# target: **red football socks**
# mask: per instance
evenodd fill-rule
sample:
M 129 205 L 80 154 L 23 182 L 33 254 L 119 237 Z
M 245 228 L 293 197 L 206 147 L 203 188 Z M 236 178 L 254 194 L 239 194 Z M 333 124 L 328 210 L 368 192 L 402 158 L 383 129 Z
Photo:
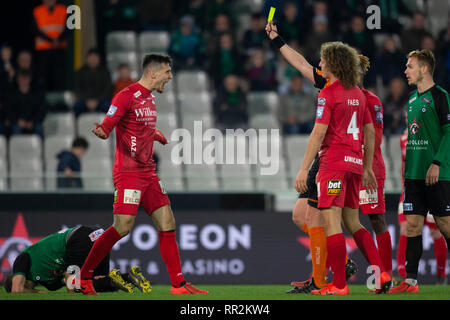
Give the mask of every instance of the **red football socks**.
M 383 266 L 386 272 L 392 277 L 392 247 L 390 235 L 388 231 L 385 232 L 381 234 L 377 235 L 376 234 L 376 238 L 378 250 L 379 255 L 382 261 Z
M 166 232 L 159 232 L 159 245 L 160 251 L 162 258 L 166 265 L 171 281 L 172 286 L 179 287 L 185 280 L 182 274 L 181 267 L 180 257 L 178 247 L 175 236 L 175 231 L 170 231 Z
M 397 271 L 400 277 L 401 276 L 404 280 L 406 277 L 405 261 L 406 259 L 406 238 L 408 238 L 404 235 L 400 235 L 397 251 Z
M 98 265 L 106 256 L 110 251 L 116 242 L 120 240 L 122 237 L 112 226 L 105 231 L 104 231 L 98 239 L 94 243 L 87 258 L 86 259 L 81 270 L 81 279 L 90 279 L 95 269 Z
M 447 253 L 447 249 L 446 242 L 444 236 L 442 236 L 438 239 L 434 241 L 434 249 L 437 265 L 437 275 L 441 277 L 446 277 L 446 267 Z
M 346 256 L 346 247 L 345 238 L 343 233 L 339 233 L 327 237 L 326 239 L 327 245 L 328 259 L 327 259 L 331 267 L 333 274 L 333 285 L 338 288 L 341 289 L 347 285 L 346 280 L 345 264 Z
M 374 241 L 370 234 L 365 228 L 361 228 L 352 235 L 358 247 L 370 265 L 375 265 L 379 267 L 381 272 L 385 271 L 379 254 Z

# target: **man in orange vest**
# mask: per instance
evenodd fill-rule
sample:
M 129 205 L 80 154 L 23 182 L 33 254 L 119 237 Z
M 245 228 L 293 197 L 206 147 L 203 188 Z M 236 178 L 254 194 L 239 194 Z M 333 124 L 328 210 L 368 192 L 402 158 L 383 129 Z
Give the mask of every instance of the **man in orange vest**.
M 43 4 L 34 8 L 33 12 L 35 41 L 35 47 L 38 63 L 38 74 L 46 90 L 60 90 L 64 89 L 64 84 L 65 54 L 67 47 L 67 39 L 68 29 L 66 28 L 67 10 L 66 6 L 61 4 L 57 4 L 57 0 L 43 0 Z

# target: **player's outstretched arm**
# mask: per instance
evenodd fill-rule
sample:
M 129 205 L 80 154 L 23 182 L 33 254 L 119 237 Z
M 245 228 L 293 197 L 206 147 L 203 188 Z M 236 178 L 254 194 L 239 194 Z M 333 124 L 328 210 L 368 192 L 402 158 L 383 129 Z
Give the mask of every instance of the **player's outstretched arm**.
M 274 43 L 279 49 L 284 58 L 305 77 L 309 80 L 314 84 L 315 83 L 314 76 L 314 69 L 312 65 L 304 58 L 304 56 L 297 52 L 288 45 L 282 39 L 279 35 L 276 25 L 272 22 L 267 23 L 265 30 L 268 36 Z
M 166 138 L 163 134 L 159 129 L 155 129 L 154 140 L 157 141 L 163 145 L 167 144 L 168 142 Z
M 15 275 L 12 279 L 12 282 L 11 293 L 46 293 L 45 291 L 37 290 L 33 288 L 28 287 L 27 285 L 25 276 L 18 274 L 19 275 Z

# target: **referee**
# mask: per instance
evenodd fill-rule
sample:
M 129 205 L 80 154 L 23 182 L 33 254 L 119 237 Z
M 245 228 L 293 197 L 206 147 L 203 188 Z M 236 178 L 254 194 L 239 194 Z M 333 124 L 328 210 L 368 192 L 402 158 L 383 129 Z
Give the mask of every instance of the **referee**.
M 449 240 L 450 236 L 450 102 L 448 92 L 434 83 L 433 76 L 435 65 L 435 59 L 433 53 L 428 50 L 416 50 L 409 53 L 405 73 L 409 85 L 414 85 L 418 88 L 410 97 L 407 106 L 408 134 L 405 163 L 405 177 L 403 210 L 406 218 L 407 226 L 406 269 L 407 278 L 397 286 L 391 289 L 389 293 L 404 293 L 408 292 L 419 293 L 417 279 L 419 262 L 423 251 L 422 240 L 422 231 L 425 218 L 428 212 L 432 214 L 439 229 L 444 236 L 447 243 L 447 248 L 450 248 Z

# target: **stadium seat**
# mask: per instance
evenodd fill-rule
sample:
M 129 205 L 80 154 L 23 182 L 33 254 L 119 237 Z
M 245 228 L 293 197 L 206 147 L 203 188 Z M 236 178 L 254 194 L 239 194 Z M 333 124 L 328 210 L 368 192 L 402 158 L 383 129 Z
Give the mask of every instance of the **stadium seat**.
M 187 93 L 188 94 L 197 94 L 203 92 L 208 92 L 209 88 L 208 77 L 205 71 L 179 71 L 175 76 L 176 81 L 177 83 L 177 87 L 178 93 L 183 94 Z
M 401 188 L 401 160 L 400 137 L 402 135 L 391 135 L 389 141 L 387 141 L 386 147 L 388 148 L 389 168 L 389 172 L 386 173 L 390 178 L 393 185 L 393 188 L 400 192 Z
M 6 161 L 7 157 L 7 141 L 5 136 L 4 135 L 0 135 L 0 160 L 3 159 Z
M 90 191 L 113 191 L 112 168 L 112 162 L 110 157 L 105 157 L 97 156 L 96 158 L 92 158 L 82 157 L 82 173 L 83 189 Z
M 184 191 L 185 189 L 184 185 L 183 180 L 182 178 L 174 178 L 160 177 L 163 185 L 167 192 L 169 193 L 173 191 Z
M 73 141 L 73 137 L 69 136 L 52 136 L 44 139 L 44 156 L 46 171 L 48 171 L 46 166 L 48 162 L 53 161 L 57 161 L 56 157 L 61 151 L 66 150 L 70 150 Z
M 254 115 L 250 117 L 249 124 L 251 128 L 260 129 L 279 129 L 280 125 L 276 117 L 271 114 L 257 114 L 259 115 Z
M 170 140 L 170 136 L 173 130 L 177 129 L 178 128 L 176 115 L 174 113 L 170 113 L 164 114 L 165 113 L 161 114 L 158 114 L 157 119 L 156 127 L 163 133 L 168 140 Z
M 41 159 L 42 155 L 42 144 L 41 137 L 38 135 L 32 134 L 34 135 L 15 135 L 10 138 L 9 145 L 9 160 L 10 164 L 17 160 L 24 159 Z
M 97 158 L 106 158 L 113 159 L 112 156 L 113 151 L 112 148 L 111 139 L 103 140 L 95 136 L 90 136 L 87 140 L 89 144 L 88 148 L 83 158 L 94 160 Z
M 237 191 L 235 192 L 244 191 L 253 191 L 254 187 L 253 183 L 252 176 L 253 175 L 251 166 L 248 164 L 224 164 L 218 166 L 220 174 L 222 181 L 222 189 L 225 191 Z
M 300 167 L 308 143 L 309 137 L 308 135 L 287 135 L 285 138 L 285 143 L 288 161 L 290 165 L 290 172 L 296 175 Z
M 199 164 L 186 164 L 185 168 L 187 187 L 189 191 L 215 191 L 219 190 L 219 185 L 217 177 L 216 167 L 215 165 Z
M 8 190 L 8 166 L 7 162 L 6 157 L 1 157 L 0 155 L 0 191 L 4 191 Z
M 77 136 L 83 137 L 86 139 L 90 138 L 92 136 L 96 136 L 90 131 L 95 128 L 93 123 L 96 122 L 94 121 L 101 123 L 106 115 L 103 113 L 98 112 L 94 113 L 84 113 L 79 116 L 77 120 Z
M 143 54 L 147 54 L 151 52 L 163 53 L 167 53 L 168 48 L 170 43 L 170 34 L 166 31 L 142 31 L 138 36 L 139 51 Z
M 212 113 L 212 100 L 211 95 L 207 92 L 199 92 L 195 93 L 191 92 L 189 93 L 179 93 L 178 98 L 179 98 L 180 112 L 182 116 L 195 113 L 195 114 Z
M 28 158 L 15 158 L 14 161 L 10 162 L 10 171 L 11 191 L 43 191 L 43 168 L 41 159 L 36 157 L 30 157 Z
M 270 92 L 250 92 L 247 97 L 248 97 L 248 112 L 250 116 L 266 113 L 276 115 L 276 112 L 279 105 L 279 98 L 277 93 L 269 91 Z
M 256 183 L 257 189 L 261 191 L 271 192 L 272 193 L 282 191 L 288 191 L 292 189 L 294 187 L 290 187 L 286 178 L 286 177 L 279 175 L 281 176 L 257 176 Z
M 202 131 L 202 136 L 204 132 L 204 131 L 214 126 L 214 123 L 211 114 L 207 113 L 203 113 L 205 114 L 196 114 L 186 115 L 182 117 L 182 125 L 181 127 L 188 130 L 192 135 L 194 132 L 194 126 L 197 125 L 197 126 L 201 125 Z M 192 136 L 192 139 L 194 139 L 194 136 Z
M 136 79 L 138 78 L 140 71 L 139 63 L 137 54 L 133 51 L 129 51 L 127 52 L 118 52 L 108 53 L 106 58 L 107 60 L 108 69 L 112 75 L 111 77 L 113 82 L 117 80 L 118 74 L 118 68 L 120 64 L 125 63 L 130 67 L 131 74 L 131 78 Z
M 75 118 L 73 112 L 66 112 L 64 113 L 53 113 L 47 114 L 43 124 L 44 133 L 45 137 L 56 136 L 60 137 L 63 136 L 73 137 L 75 133 Z
M 132 51 L 137 51 L 137 37 L 135 32 L 131 31 L 114 31 L 107 34 L 106 39 L 106 52 L 109 53 L 115 52 Z
M 220 189 L 217 177 L 208 178 L 196 177 L 191 177 L 187 179 L 187 189 L 190 191 L 206 192 L 217 191 Z
M 166 87 L 163 94 L 155 93 L 154 94 L 156 98 L 156 106 L 158 114 L 158 115 L 163 114 L 173 113 L 176 114 L 176 98 L 174 92 L 169 90 L 165 90 L 167 89 Z

